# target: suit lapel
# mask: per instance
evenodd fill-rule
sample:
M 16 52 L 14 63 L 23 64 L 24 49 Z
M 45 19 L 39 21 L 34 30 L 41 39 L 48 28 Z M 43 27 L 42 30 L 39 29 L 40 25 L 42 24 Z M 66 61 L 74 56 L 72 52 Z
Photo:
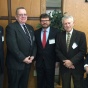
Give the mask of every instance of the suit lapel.
M 46 47 L 47 47 L 48 44 L 49 46 L 49 39 L 51 39 L 53 35 L 53 31 L 51 27 L 50 28 L 50 29 L 48 37 L 46 44 L 45 48 Z
M 41 38 L 41 34 L 42 28 L 38 29 L 38 35 L 37 33 L 38 43 L 41 45 L 39 46 L 43 48 Z
M 33 38 L 33 32 L 32 31 L 26 23 L 26 26 L 30 34 L 31 38 Z
M 31 27 L 27 24 L 26 25 L 27 29 L 28 29 L 31 40 L 31 43 L 33 43 L 34 39 L 34 32 L 33 32 Z
M 41 39 L 41 34 L 42 28 L 38 31 L 40 31 L 39 34 L 39 43 L 42 48 L 43 48 L 42 42 Z
M 72 50 L 72 46 L 75 41 L 76 37 L 76 33 L 74 29 L 73 31 L 70 42 L 69 50 L 69 52 L 71 48 Z
M 65 51 L 66 52 L 67 52 L 67 48 L 66 39 L 66 31 L 64 31 L 63 34 L 62 38 L 61 36 L 62 42 L 64 44 L 62 44 Z
M 18 31 L 19 31 L 26 42 L 28 42 L 27 38 L 22 28 L 18 22 L 16 22 L 16 26 Z M 19 36 L 20 36 L 20 35 L 19 34 Z

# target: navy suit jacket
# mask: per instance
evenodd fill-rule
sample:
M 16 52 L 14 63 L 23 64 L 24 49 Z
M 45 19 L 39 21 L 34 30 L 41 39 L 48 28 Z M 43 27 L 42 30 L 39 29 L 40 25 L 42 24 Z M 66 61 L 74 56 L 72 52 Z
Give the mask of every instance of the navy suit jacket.
M 3 73 L 4 67 L 4 57 L 3 44 L 2 38 L 3 34 L 3 29 L 0 25 L 0 73 Z
M 39 29 L 35 31 L 35 37 L 37 48 L 36 61 L 36 67 L 41 67 L 43 61 L 44 61 L 46 68 L 54 68 L 55 66 L 56 58 L 55 47 L 55 43 L 50 44 L 50 40 L 55 40 L 56 43 L 56 37 L 59 31 L 59 30 L 52 27 L 50 27 L 50 31 L 49 34 L 45 48 L 43 48 L 41 40 L 41 34 L 42 28 Z
M 86 37 L 84 33 L 76 30 L 74 28 L 73 31 L 71 38 L 69 47 L 69 51 L 67 53 L 66 39 L 66 31 L 61 32 L 59 35 L 58 37 L 57 35 L 56 46 L 56 51 L 57 55 L 60 60 L 60 64 L 62 65 L 60 65 L 62 73 L 67 72 L 69 69 L 63 65 L 63 60 L 69 60 L 67 59 L 71 60 L 71 61 L 75 67 L 75 70 L 74 71 L 78 73 L 82 73 L 83 75 L 84 69 L 84 57 L 86 53 L 87 47 L 86 41 Z M 76 45 L 77 46 L 73 47 L 74 43 Z
M 85 60 L 84 66 L 86 64 L 88 64 L 88 52 L 85 57 L 86 57 Z

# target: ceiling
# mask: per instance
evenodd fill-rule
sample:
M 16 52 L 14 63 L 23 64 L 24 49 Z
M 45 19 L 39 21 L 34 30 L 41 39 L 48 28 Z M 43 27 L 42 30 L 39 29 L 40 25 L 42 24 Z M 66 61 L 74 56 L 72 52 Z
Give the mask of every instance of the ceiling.
M 46 7 L 61 7 L 61 0 L 46 0 Z

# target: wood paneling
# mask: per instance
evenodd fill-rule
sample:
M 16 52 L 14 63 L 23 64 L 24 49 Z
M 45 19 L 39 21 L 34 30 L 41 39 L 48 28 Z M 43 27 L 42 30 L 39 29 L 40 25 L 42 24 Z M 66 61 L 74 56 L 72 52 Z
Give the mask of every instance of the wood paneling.
M 63 13 L 66 12 L 74 17 L 75 21 L 75 25 L 74 28 L 81 31 L 85 32 L 87 39 L 87 44 L 88 42 L 88 3 L 86 2 L 84 1 L 86 0 L 63 0 Z
M 7 16 L 8 15 L 7 4 L 7 0 L 0 0 L 0 16 Z
M 17 7 L 21 6 L 26 8 L 28 16 L 31 17 L 39 17 L 40 13 L 40 3 L 41 5 L 40 1 L 42 0 L 36 0 L 38 1 L 34 0 L 11 0 L 11 4 L 12 12 L 13 17 L 15 15 L 14 11 L 15 11 Z M 14 4 L 15 3 L 17 4 Z
M 37 28 L 36 28 L 39 22 L 39 20 L 28 20 L 27 23 L 33 26 L 33 27 L 36 31 Z
M 46 0 L 42 0 L 40 1 L 41 5 L 40 3 L 41 7 L 40 5 L 41 10 L 40 8 L 41 12 L 42 13 L 46 12 Z

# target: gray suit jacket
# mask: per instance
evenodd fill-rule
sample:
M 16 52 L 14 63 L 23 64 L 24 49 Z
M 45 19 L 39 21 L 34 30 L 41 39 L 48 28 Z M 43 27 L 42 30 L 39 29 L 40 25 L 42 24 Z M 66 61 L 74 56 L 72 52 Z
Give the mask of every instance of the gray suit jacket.
M 22 28 L 18 22 L 16 20 L 16 22 L 9 24 L 6 28 L 6 39 L 7 49 L 7 53 L 6 64 L 9 69 L 18 69 L 19 70 L 24 69 L 25 66 L 28 67 L 30 66 L 26 64 L 22 61 L 28 56 L 35 56 L 36 52 L 36 47 L 35 43 L 34 32 L 33 27 L 27 24 L 26 25 L 31 35 L 32 43 L 32 47 L 29 43 L 27 37 L 24 32 Z

